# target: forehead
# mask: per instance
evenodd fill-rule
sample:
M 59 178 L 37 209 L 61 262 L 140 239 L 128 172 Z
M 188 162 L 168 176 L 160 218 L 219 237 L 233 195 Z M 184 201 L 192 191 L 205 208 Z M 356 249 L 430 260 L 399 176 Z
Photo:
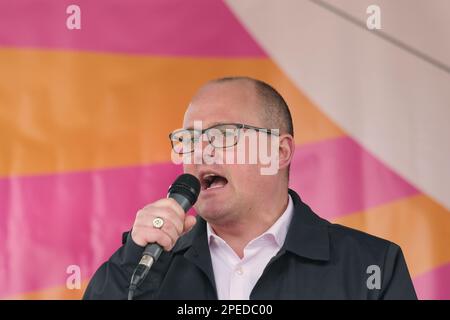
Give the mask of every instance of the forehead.
M 234 81 L 227 83 L 217 83 L 209 84 L 199 90 L 198 94 L 194 97 L 187 109 L 184 118 L 183 127 L 187 128 L 193 126 L 194 121 L 202 121 L 204 127 L 219 123 L 227 122 L 242 123 L 257 125 L 261 125 L 260 115 L 261 111 L 260 102 L 258 98 L 253 84 L 242 81 Z

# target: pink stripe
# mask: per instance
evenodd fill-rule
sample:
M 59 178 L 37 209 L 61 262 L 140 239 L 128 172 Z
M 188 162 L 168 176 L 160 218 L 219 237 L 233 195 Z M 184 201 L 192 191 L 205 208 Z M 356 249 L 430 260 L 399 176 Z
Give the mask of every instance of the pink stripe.
M 28 47 L 48 49 L 66 49 L 141 54 L 181 56 L 243 56 L 262 57 L 267 56 L 222 1 L 214 0 L 125 0 L 73 0 L 16 0 L 0 2 L 0 46 Z M 67 13 L 66 8 L 71 4 L 77 4 L 81 9 L 81 30 L 68 30 L 66 26 Z
M 419 299 L 426 299 L 430 300 L 433 299 L 450 300 L 450 263 L 434 269 L 426 273 L 416 277 L 413 282 L 418 295 Z
M 65 284 L 66 278 L 65 270 L 69 264 L 80 265 L 83 278 L 88 278 L 120 245 L 121 233 L 131 227 L 136 211 L 144 205 L 156 199 L 164 197 L 167 187 L 182 170 L 169 163 L 135 167 L 29 177 L 13 177 L 0 180 L 0 297 Z M 327 218 L 355 211 L 418 192 L 348 138 L 340 138 L 299 147 L 293 163 L 291 177 L 292 185 L 316 211 Z
M 301 146 L 296 152 L 291 167 L 291 187 L 299 192 L 302 198 L 317 212 L 326 219 L 333 219 L 343 215 L 353 213 L 401 198 L 417 194 L 419 191 L 366 151 L 350 137 L 343 137 Z
M 83 278 L 89 277 L 121 244 L 121 233 L 131 228 L 136 211 L 144 205 L 157 199 L 165 197 L 167 188 L 182 169 L 171 164 L 160 164 L 147 166 L 55 175 L 1 179 L 0 184 L 0 297 L 64 284 L 66 280 L 66 267 L 72 264 L 80 266 Z

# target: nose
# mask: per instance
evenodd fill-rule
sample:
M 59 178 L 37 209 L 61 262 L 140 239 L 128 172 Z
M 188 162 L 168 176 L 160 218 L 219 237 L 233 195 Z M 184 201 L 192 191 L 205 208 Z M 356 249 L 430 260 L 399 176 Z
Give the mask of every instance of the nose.
M 210 143 L 206 134 L 204 132 L 200 138 L 200 141 L 197 142 L 194 147 L 194 163 L 197 164 L 204 164 L 209 162 L 211 162 L 207 160 L 215 157 L 215 149 Z

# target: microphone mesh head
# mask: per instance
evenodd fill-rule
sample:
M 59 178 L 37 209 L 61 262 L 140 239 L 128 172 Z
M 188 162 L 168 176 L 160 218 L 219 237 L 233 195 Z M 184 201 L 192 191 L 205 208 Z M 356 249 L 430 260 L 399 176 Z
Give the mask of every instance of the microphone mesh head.
M 200 181 L 194 176 L 190 174 L 183 174 L 178 177 L 170 187 L 168 191 L 169 195 L 173 193 L 177 193 L 185 196 L 190 201 L 192 205 L 194 205 L 199 195 L 201 187 Z

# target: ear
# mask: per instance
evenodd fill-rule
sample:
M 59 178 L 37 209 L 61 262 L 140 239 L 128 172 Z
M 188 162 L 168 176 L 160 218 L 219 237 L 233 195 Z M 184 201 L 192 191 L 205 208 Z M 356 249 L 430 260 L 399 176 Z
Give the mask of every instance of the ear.
M 283 134 L 285 135 L 280 135 L 279 140 L 279 170 L 281 170 L 288 167 L 290 164 L 292 160 L 295 150 L 295 142 L 293 137 L 289 134 Z

